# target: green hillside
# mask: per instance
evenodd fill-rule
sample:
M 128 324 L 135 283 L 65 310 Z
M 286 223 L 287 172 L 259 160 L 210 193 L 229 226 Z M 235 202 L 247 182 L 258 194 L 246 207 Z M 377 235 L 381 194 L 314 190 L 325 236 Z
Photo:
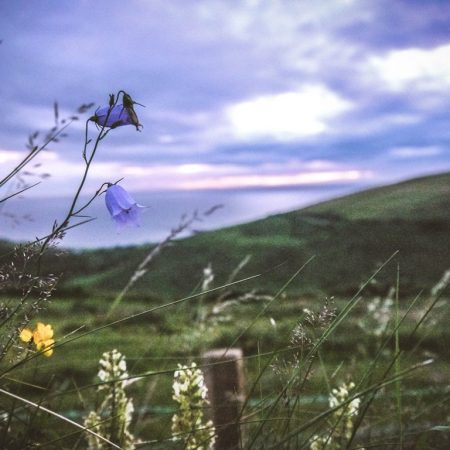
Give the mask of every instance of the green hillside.
M 329 201 L 307 208 L 273 216 L 246 224 L 200 234 L 179 241 L 167 249 L 153 262 L 150 270 L 136 285 L 131 294 L 153 298 L 173 298 L 186 295 L 195 289 L 202 275 L 203 268 L 212 263 L 216 286 L 224 283 L 236 267 L 247 255 L 251 255 L 251 260 L 240 273 L 241 277 L 264 272 L 263 276 L 239 289 L 256 289 L 260 291 L 276 291 L 303 264 L 311 257 L 315 257 L 290 288 L 293 293 L 322 293 L 328 295 L 351 293 L 375 271 L 378 266 L 395 252 L 400 251 L 396 260 L 386 268 L 371 287 L 372 291 L 382 293 L 395 283 L 398 262 L 400 269 L 401 286 L 404 292 L 417 292 L 431 287 L 450 266 L 449 237 L 450 233 L 450 173 L 411 180 L 394 185 L 373 189 Z M 124 286 L 138 264 L 152 248 L 148 246 L 99 250 L 65 254 L 59 257 L 57 263 L 49 261 L 50 268 L 56 271 L 64 270 L 64 275 L 60 290 L 87 296 L 102 292 L 112 295 Z
M 393 185 L 368 190 L 351 195 L 318 204 L 302 210 L 306 214 L 335 214 L 350 220 L 390 220 L 394 219 L 411 220 L 450 220 L 450 173 L 418 178 Z

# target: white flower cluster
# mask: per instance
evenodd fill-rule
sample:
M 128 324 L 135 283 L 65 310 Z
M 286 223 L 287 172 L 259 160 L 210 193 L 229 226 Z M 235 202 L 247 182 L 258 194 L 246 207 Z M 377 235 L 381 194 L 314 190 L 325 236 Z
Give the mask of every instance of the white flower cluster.
M 432 297 L 436 297 L 440 295 L 446 288 L 450 283 L 450 270 L 446 270 L 448 271 L 445 271 L 442 277 L 436 285 L 431 289 L 431 293 Z
M 355 387 L 355 383 L 351 382 L 348 384 L 343 384 L 338 388 L 333 389 L 329 397 L 329 404 L 330 408 L 338 408 L 332 413 L 329 431 L 321 436 L 316 435 L 311 439 L 310 450 L 339 450 L 347 448 L 347 444 L 353 433 L 354 424 L 353 422 L 358 413 L 360 405 L 360 399 L 356 398 L 349 402 L 347 402 L 350 395 L 350 391 Z M 344 405 L 340 408 L 338 407 Z
M 393 295 L 395 294 L 395 290 L 392 288 L 387 296 L 383 301 L 380 297 L 376 297 L 367 304 L 367 316 L 364 324 L 360 324 L 367 332 L 375 336 L 381 336 L 385 332 L 392 315 L 392 309 L 394 305 Z
M 349 391 L 355 388 L 355 384 L 351 381 L 348 385 L 344 383 L 337 389 L 333 389 L 329 397 L 329 404 L 330 408 L 334 408 L 346 402 L 349 396 Z M 360 403 L 360 398 L 356 398 L 349 402 L 346 406 L 344 412 L 347 417 L 352 417 L 358 414 Z
M 201 291 L 203 292 L 209 290 L 214 280 L 214 272 L 213 272 L 211 263 L 209 263 L 203 270 L 203 277 Z
M 132 399 L 127 397 L 124 389 L 129 383 L 125 357 L 115 349 L 109 352 L 105 352 L 99 362 L 100 367 L 98 376 L 103 383 L 97 389 L 105 393 L 105 398 L 97 411 L 91 411 L 85 420 L 84 425 L 102 436 L 115 443 L 125 450 L 134 450 L 134 436 L 130 433 L 129 428 L 134 410 Z M 104 450 L 106 444 L 101 440 L 90 434 L 86 436 L 88 437 L 88 450 Z
M 100 368 L 98 375 L 101 381 L 106 383 L 112 381 L 118 382 L 122 385 L 123 381 L 118 381 L 128 377 L 125 358 L 121 353 L 114 349 L 112 351 L 103 353 L 102 357 L 99 362 Z M 98 386 L 100 390 L 107 388 L 107 384 Z
M 174 440 L 184 440 L 184 449 L 191 450 L 195 449 L 202 450 L 212 449 L 215 441 L 215 431 L 212 421 L 203 422 L 204 416 L 204 408 L 208 405 L 207 394 L 207 388 L 204 382 L 203 372 L 197 368 L 196 364 L 192 362 L 191 366 L 186 366 L 178 365 L 178 370 L 174 372 L 173 393 L 173 398 L 179 405 L 179 412 L 172 417 L 172 432 Z

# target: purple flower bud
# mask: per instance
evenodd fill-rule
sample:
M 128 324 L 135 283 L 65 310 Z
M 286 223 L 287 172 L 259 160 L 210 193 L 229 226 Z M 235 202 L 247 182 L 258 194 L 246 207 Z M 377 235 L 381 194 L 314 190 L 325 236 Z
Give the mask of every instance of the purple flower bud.
M 140 125 L 136 114 L 133 108 L 124 107 L 121 103 L 112 107 L 108 106 L 99 109 L 90 119 L 96 123 L 101 126 L 105 126 L 113 129 L 120 126 L 127 125 L 135 125 L 138 131 Z
M 145 207 L 139 204 L 127 193 L 125 189 L 118 185 L 110 185 L 106 191 L 105 200 L 106 206 L 112 217 L 120 229 L 127 226 L 139 226 L 140 222 L 139 220 L 141 212 L 140 210 Z

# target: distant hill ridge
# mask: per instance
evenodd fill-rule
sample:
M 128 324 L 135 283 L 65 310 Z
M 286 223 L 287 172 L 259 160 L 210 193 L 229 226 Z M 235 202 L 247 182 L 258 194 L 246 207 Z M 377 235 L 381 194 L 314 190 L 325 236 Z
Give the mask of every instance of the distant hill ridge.
M 305 213 L 324 214 L 334 213 L 351 220 L 366 219 L 392 219 L 396 218 L 413 220 L 417 218 L 423 220 L 450 219 L 450 173 L 436 175 L 417 178 L 395 184 L 367 190 L 317 204 L 301 210 Z

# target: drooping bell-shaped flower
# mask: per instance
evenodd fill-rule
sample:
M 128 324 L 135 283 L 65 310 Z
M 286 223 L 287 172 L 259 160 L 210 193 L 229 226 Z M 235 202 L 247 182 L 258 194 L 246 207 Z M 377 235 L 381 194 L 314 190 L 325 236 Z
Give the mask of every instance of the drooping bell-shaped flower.
M 89 120 L 93 121 L 99 125 L 113 129 L 120 126 L 127 125 L 134 125 L 138 131 L 142 126 L 134 109 L 134 105 L 137 104 L 143 106 L 132 99 L 130 95 L 123 91 L 119 91 L 122 95 L 122 104 L 118 104 L 114 94 L 110 94 L 109 105 L 110 106 L 99 108 Z
M 115 222 L 116 222 L 119 228 L 122 228 L 129 225 L 132 226 L 140 226 L 140 219 L 141 209 L 146 208 L 143 206 L 138 204 L 128 193 L 125 189 L 118 185 L 110 185 L 107 189 L 105 197 L 105 201 L 107 208 Z
M 126 107 L 122 104 L 118 104 L 118 105 L 103 107 L 97 110 L 94 115 L 89 119 L 101 126 L 109 127 L 113 129 L 120 126 L 129 125 L 134 125 L 138 131 L 140 126 L 143 126 L 139 122 L 136 114 L 133 108 Z

